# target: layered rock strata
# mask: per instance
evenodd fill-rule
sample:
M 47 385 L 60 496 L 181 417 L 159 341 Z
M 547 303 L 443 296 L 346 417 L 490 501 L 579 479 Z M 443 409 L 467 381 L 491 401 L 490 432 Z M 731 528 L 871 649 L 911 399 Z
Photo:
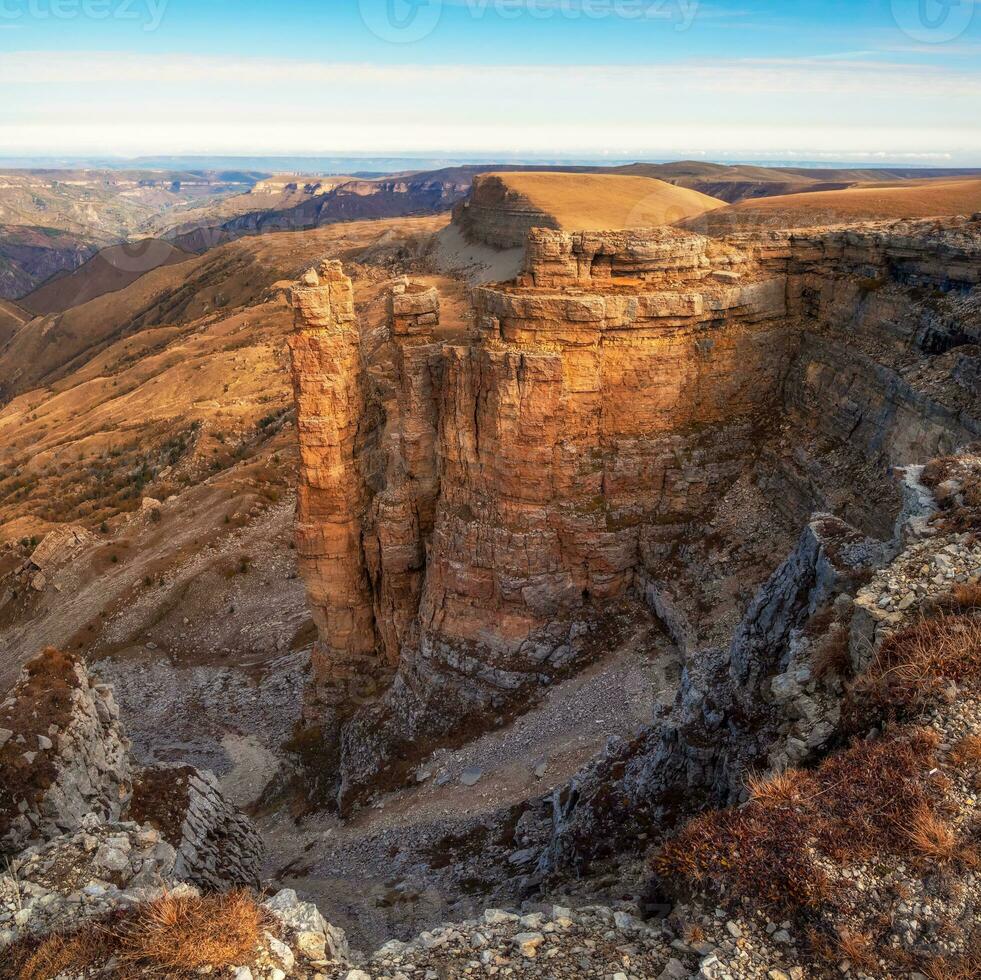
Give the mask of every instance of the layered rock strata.
M 298 542 L 322 640 L 316 658 L 317 710 L 332 718 L 338 800 L 347 806 L 379 780 L 392 782 L 437 739 L 463 737 L 519 709 L 539 688 L 613 645 L 616 602 L 632 592 L 645 597 L 691 641 L 680 548 L 692 541 L 727 490 L 749 472 L 784 516 L 802 525 L 816 509 L 843 513 L 861 532 L 886 537 L 901 502 L 888 476 L 890 466 L 927 457 L 981 435 L 977 400 L 958 377 L 977 337 L 981 223 L 963 220 L 938 229 L 925 223 L 748 237 L 721 242 L 674 230 L 572 234 L 538 228 L 529 235 L 526 271 L 514 284 L 474 289 L 474 326 L 469 343 L 437 343 L 429 331 L 437 300 L 423 289 L 396 283 L 383 345 L 362 336 L 352 311 L 350 285 L 335 262 L 310 273 L 294 291 L 298 327 L 292 344 L 303 465 Z
M 510 187 L 498 174 L 475 175 L 469 196 L 455 205 L 453 211 L 453 221 L 469 239 L 499 248 L 514 248 L 523 246 L 528 233 L 534 228 L 559 228 L 557 220 Z
M 218 891 L 237 886 L 258 886 L 258 876 L 264 854 L 264 845 L 252 821 L 228 801 L 213 773 L 186 766 L 171 768 L 162 767 L 141 771 L 135 780 L 132 800 L 128 812 L 130 819 L 154 827 L 174 850 L 173 875 L 206 890 Z

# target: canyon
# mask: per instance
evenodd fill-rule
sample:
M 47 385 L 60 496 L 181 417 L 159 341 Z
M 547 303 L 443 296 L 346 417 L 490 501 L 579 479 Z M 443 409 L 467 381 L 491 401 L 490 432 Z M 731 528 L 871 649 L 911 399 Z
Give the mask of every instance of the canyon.
M 537 228 L 529 233 L 525 270 L 512 285 L 474 287 L 472 320 L 466 339 L 440 337 L 438 295 L 403 281 L 392 287 L 387 329 L 362 333 L 354 313 L 351 283 L 337 262 L 312 269 L 291 291 L 297 326 L 291 345 L 301 455 L 297 545 L 299 560 L 320 634 L 306 714 L 337 753 L 336 800 L 343 811 L 380 786 L 403 783 L 439 739 L 468 738 L 525 708 L 542 692 L 617 644 L 620 604 L 633 602 L 692 642 L 711 637 L 712 608 L 700 591 L 708 554 L 739 531 L 738 514 L 719 519 L 720 504 L 741 481 L 752 480 L 772 528 L 800 528 L 815 511 L 835 512 L 869 535 L 886 538 L 900 506 L 891 468 L 953 450 L 981 435 L 976 386 L 979 252 L 977 219 L 936 226 L 912 222 L 838 230 L 711 239 L 681 231 L 572 233 Z
M 787 171 L 772 181 L 806 181 L 759 210 L 698 195 L 680 180 L 763 181 L 755 171 L 677 175 L 473 173 L 428 213 L 281 228 L 273 206 L 257 225 L 239 198 L 225 198 L 228 240 L 107 284 L 96 266 L 42 288 L 40 316 L 13 302 L 0 304 L 0 433 L 0 619 L 8 694 L 0 716 L 0 846 L 14 869 L 0 876 L 0 945 L 22 958 L 40 936 L 133 915 L 167 889 L 191 902 L 261 883 L 267 928 L 253 954 L 212 972 L 264 980 L 442 975 L 747 977 L 862 976 L 954 975 L 970 958 L 981 885 L 972 857 L 976 796 L 968 749 L 981 724 L 974 671 L 944 662 L 918 701 L 874 700 L 896 638 L 947 623 L 972 657 L 980 607 L 981 213 L 946 211 L 914 181 L 903 218 L 848 218 L 854 194 Z M 881 814 L 912 824 L 927 811 L 894 813 L 852 758 L 868 751 L 953 836 L 948 857 L 912 851 Z M 252 188 L 257 198 L 315 210 L 344 186 L 276 180 Z M 792 781 L 815 782 L 841 837 L 872 840 L 857 856 L 832 847 Z M 764 860 L 734 834 L 750 820 Z M 778 844 L 760 815 L 777 799 Z M 863 826 L 841 814 L 866 799 Z M 18 710 L 32 698 L 59 717 Z

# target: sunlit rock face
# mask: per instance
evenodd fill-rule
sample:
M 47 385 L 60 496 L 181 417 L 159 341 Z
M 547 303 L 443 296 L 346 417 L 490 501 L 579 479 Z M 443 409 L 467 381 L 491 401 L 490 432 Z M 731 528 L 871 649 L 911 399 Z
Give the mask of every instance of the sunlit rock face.
M 974 351 L 981 233 L 977 222 L 961 221 L 939 229 L 920 224 L 745 235 L 722 241 L 672 229 L 580 234 L 537 228 L 529 234 L 525 272 L 513 283 L 473 290 L 473 325 L 467 342 L 440 342 L 437 292 L 402 280 L 392 283 L 385 336 L 364 336 L 354 314 L 351 284 L 336 261 L 310 271 L 292 291 L 297 325 L 291 343 L 302 461 L 297 533 L 301 565 L 320 635 L 307 717 L 326 726 L 326 747 L 342 808 L 375 786 L 400 780 L 410 765 L 440 740 L 465 737 L 519 709 L 547 684 L 605 652 L 615 640 L 620 603 L 646 598 L 661 583 L 684 593 L 679 543 L 696 535 L 718 500 L 747 473 L 765 490 L 775 512 L 803 525 L 815 508 L 839 512 L 867 533 L 886 530 L 896 515 L 887 468 L 952 447 L 981 435 L 965 352 Z

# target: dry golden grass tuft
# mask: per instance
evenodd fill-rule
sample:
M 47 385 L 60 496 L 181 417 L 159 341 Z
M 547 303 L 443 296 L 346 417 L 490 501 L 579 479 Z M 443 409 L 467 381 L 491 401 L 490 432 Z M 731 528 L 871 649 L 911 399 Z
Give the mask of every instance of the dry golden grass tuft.
M 981 582 L 977 583 L 957 584 L 952 591 L 950 599 L 950 608 L 954 611 L 967 611 L 981 609 Z
M 212 970 L 251 964 L 264 931 L 271 927 L 267 915 L 248 892 L 240 890 L 225 893 L 200 896 L 166 895 L 155 901 L 140 905 L 116 919 L 89 923 L 72 933 L 53 934 L 41 940 L 28 936 L 7 948 L 0 976 L 24 980 L 48 980 L 61 974 L 78 975 L 88 969 L 104 965 L 112 957 L 118 964 L 113 976 L 126 980 L 149 977 L 179 979 L 196 977 L 204 967 Z
M 837 958 L 849 961 L 852 967 L 866 973 L 874 975 L 880 969 L 878 959 L 875 954 L 872 934 L 844 928 L 839 933 L 837 941 Z
M 93 925 L 69 934 L 52 934 L 40 940 L 31 936 L 30 941 L 17 944 L 10 954 L 11 976 L 19 980 L 48 980 L 64 973 L 76 974 L 105 962 L 112 955 L 114 944 L 111 933 L 103 926 Z
M 981 767 L 981 736 L 972 734 L 964 737 L 954 744 L 950 753 L 950 759 L 955 765 L 971 771 L 978 771 Z
M 236 890 L 226 893 L 200 896 L 168 895 L 139 907 L 136 914 L 117 931 L 118 945 L 117 955 L 123 963 L 139 967 L 149 975 L 158 974 L 172 976 L 210 966 L 216 968 L 250 963 L 253 958 L 267 920 L 266 914 L 247 891 Z
M 913 849 L 921 855 L 938 863 L 947 863 L 957 858 L 962 853 L 962 847 L 955 829 L 950 823 L 940 815 L 925 806 L 920 806 L 913 815 L 912 822 L 906 831 Z
M 697 890 L 752 900 L 794 915 L 846 897 L 821 866 L 821 856 L 845 865 L 888 854 L 919 862 L 975 864 L 976 853 L 943 818 L 944 782 L 934 777 L 938 736 L 930 730 L 912 729 L 888 739 L 858 743 L 827 760 L 814 772 L 790 771 L 768 781 L 754 780 L 750 783 L 752 798 L 745 806 L 707 814 L 692 821 L 653 858 L 653 868 L 663 878 L 680 878 Z
M 859 702 L 892 717 L 922 707 L 938 696 L 948 681 L 975 687 L 981 680 L 981 618 L 968 613 L 941 613 L 933 618 L 920 620 L 891 636 L 880 647 L 866 672 L 854 684 L 852 694 Z
M 809 793 L 814 792 L 813 780 L 801 770 L 789 769 L 784 772 L 768 777 L 753 775 L 747 778 L 746 785 L 753 800 L 773 805 L 795 805 L 801 803 Z

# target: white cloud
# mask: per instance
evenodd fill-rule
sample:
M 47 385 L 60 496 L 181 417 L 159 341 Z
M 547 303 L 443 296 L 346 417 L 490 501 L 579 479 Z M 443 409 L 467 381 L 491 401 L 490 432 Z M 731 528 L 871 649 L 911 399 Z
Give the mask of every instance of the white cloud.
M 593 153 L 612 148 L 622 156 L 690 155 L 694 146 L 712 155 L 817 157 L 819 149 L 837 158 L 858 154 L 954 153 L 981 160 L 981 130 L 964 122 L 981 114 L 981 74 L 932 66 L 850 59 L 748 60 L 633 66 L 566 66 L 378 65 L 265 59 L 24 51 L 0 55 L 0 90 L 13 96 L 0 101 L 0 153 L 53 152 L 403 153 L 416 151 Z
M 488 93 L 492 86 L 523 89 L 531 100 L 542 92 L 528 86 L 552 86 L 551 98 L 568 99 L 594 85 L 632 89 L 639 94 L 658 88 L 662 96 L 683 97 L 686 91 L 854 93 L 858 95 L 911 93 L 923 98 L 981 94 L 981 73 L 894 62 L 822 59 L 751 59 L 646 65 L 386 65 L 255 58 L 244 59 L 182 55 L 129 55 L 121 53 L 21 51 L 0 55 L 0 84 L 27 86 L 38 83 L 113 84 L 153 83 L 190 84 L 201 82 L 243 84 L 256 88 L 278 84 L 336 85 L 346 93 L 356 93 L 360 86 L 391 85 L 402 103 L 412 86 L 463 86 L 466 91 Z

